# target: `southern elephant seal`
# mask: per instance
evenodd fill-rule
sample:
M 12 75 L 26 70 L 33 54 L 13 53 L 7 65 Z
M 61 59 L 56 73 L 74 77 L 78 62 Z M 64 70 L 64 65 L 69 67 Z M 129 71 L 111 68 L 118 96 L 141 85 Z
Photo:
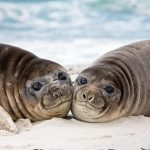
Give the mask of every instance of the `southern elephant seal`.
M 105 122 L 117 119 L 124 116 L 137 115 L 141 115 L 150 116 L 150 40 L 142 41 L 127 45 L 105 54 L 97 60 L 89 67 L 82 71 L 77 78 L 74 87 L 74 93 L 72 105 L 72 112 L 75 117 L 80 120 L 88 122 Z
M 71 80 L 65 69 L 62 66 L 55 62 L 39 58 L 33 54 L 27 51 L 10 45 L 0 44 L 0 106 L 3 107 L 6 112 L 11 116 L 14 121 L 20 118 L 28 118 L 32 121 L 35 121 L 47 119 L 54 117 L 64 117 L 69 111 L 71 106 L 72 92 L 72 85 Z

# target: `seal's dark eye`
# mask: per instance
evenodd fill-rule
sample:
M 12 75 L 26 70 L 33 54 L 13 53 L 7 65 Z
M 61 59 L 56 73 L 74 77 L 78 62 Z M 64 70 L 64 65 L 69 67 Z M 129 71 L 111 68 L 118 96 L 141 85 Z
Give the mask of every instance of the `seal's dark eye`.
M 62 72 L 61 71 L 58 75 L 58 79 L 61 80 L 66 80 L 67 78 L 66 74 Z
M 80 80 L 80 84 L 87 84 L 88 80 L 87 82 L 87 79 L 82 77 Z
M 42 87 L 43 85 L 39 82 L 37 82 L 33 84 L 32 87 L 35 91 L 39 91 Z
M 109 85 L 105 87 L 104 90 L 109 94 L 115 93 L 113 92 L 115 91 L 114 87 L 113 87 Z

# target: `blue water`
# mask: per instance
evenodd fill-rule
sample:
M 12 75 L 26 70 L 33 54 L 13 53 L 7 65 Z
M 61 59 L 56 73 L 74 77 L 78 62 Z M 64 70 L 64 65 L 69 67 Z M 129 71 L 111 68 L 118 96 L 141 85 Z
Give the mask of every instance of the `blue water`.
M 150 38 L 150 0 L 21 0 L 0 0 L 0 40 L 4 41 L 23 40 L 21 41 L 40 40 L 46 41 L 51 40 L 71 40 L 79 38 L 94 38 L 98 39 L 102 38 L 117 39 L 146 39 Z

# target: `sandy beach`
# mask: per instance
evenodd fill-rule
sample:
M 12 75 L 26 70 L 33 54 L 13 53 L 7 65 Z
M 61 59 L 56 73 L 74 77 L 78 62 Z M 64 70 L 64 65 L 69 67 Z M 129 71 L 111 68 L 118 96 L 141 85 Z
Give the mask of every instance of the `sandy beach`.
M 0 149 L 3 150 L 34 150 L 32 149 L 41 150 L 75 150 L 79 149 L 84 150 L 139 150 L 150 150 L 150 127 L 149 129 L 150 122 L 150 118 L 142 116 L 130 116 L 132 117 L 121 118 L 121 119 L 106 123 L 96 123 L 98 124 L 91 123 L 87 123 L 78 121 L 73 118 L 69 117 L 66 119 L 59 118 L 55 118 L 48 120 L 31 124 L 29 120 L 19 120 L 16 124 L 18 129 L 20 133 L 12 135 L 8 135 L 8 133 L 1 132 L 0 139 Z

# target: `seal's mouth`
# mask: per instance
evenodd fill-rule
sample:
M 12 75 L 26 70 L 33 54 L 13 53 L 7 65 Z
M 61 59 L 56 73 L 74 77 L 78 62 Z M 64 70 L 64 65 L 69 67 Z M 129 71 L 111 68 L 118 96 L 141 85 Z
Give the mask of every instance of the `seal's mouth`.
M 62 104 L 66 103 L 71 101 L 71 98 L 63 98 L 65 97 L 60 98 L 60 97 L 56 99 L 51 99 L 50 97 L 52 96 L 48 95 L 44 95 L 46 96 L 43 96 L 42 103 L 42 107 L 43 105 L 44 109 L 48 109 L 46 110 L 51 109 L 52 109 L 61 105 Z
M 68 89 L 67 87 L 63 87 L 63 89 L 58 87 L 50 87 L 47 91 L 43 96 L 41 100 L 41 103 L 44 109 L 52 109 L 59 106 L 59 105 L 69 102 L 71 102 L 72 94 L 71 90 L 68 86 Z
M 76 105 L 79 105 L 83 107 L 87 107 L 87 108 L 100 114 L 101 113 L 102 113 L 108 109 L 108 106 L 106 105 L 102 107 L 98 108 L 98 107 L 88 102 L 86 102 L 76 101 Z M 87 113 L 88 113 L 88 112 L 87 111 Z

